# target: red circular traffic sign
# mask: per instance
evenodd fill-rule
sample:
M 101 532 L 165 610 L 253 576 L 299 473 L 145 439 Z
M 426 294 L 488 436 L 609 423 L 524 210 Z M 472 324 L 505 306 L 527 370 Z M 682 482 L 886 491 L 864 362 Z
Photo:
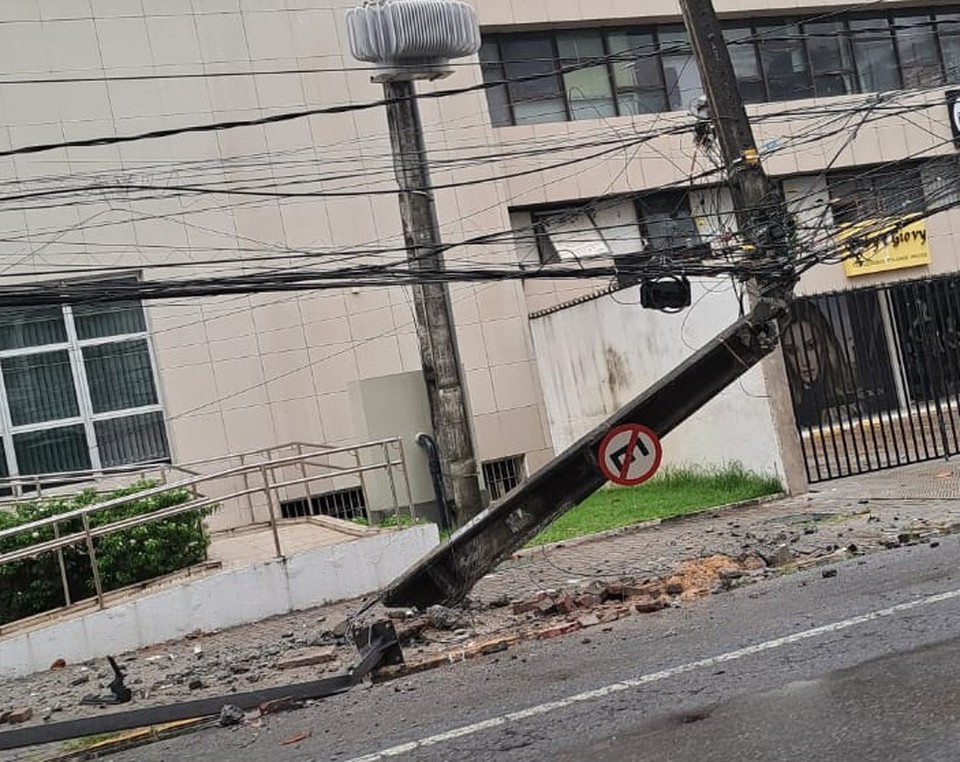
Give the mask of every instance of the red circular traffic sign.
M 647 427 L 639 424 L 625 424 L 610 431 L 601 442 L 598 452 L 598 462 L 602 473 L 610 481 L 621 486 L 636 486 L 650 479 L 659 468 L 662 458 L 662 447 L 659 439 L 655 433 Z

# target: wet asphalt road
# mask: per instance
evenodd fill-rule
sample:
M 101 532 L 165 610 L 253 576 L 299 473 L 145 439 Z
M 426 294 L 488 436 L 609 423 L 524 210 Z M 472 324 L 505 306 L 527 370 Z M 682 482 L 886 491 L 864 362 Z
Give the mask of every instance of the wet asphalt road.
M 957 760 L 960 751 L 960 537 L 948 537 L 937 548 L 925 545 L 903 548 L 836 565 L 837 577 L 824 578 L 818 569 L 757 584 L 651 615 L 638 615 L 616 623 L 607 632 L 595 627 L 558 639 L 522 645 L 500 654 L 334 697 L 300 711 L 266 718 L 262 725 L 210 730 L 112 756 L 122 762 L 363 760 L 644 760 L 675 762 L 722 760 Z M 310 737 L 289 746 L 280 743 L 307 732 Z

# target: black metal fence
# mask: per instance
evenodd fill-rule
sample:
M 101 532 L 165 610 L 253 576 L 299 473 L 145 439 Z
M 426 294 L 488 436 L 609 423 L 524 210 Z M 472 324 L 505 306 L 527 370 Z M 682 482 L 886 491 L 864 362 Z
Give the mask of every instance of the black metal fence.
M 895 283 L 801 298 L 793 306 L 793 322 L 783 336 L 784 355 L 809 481 L 815 482 L 960 454 L 960 275 Z

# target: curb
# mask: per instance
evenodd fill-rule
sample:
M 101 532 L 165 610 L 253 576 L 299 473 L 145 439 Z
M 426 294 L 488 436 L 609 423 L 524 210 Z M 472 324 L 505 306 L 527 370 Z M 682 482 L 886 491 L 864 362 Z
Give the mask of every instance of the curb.
M 701 518 L 705 515 L 719 514 L 757 507 L 791 497 L 786 493 L 781 492 L 709 508 L 700 509 L 687 513 L 660 519 L 655 519 L 599 532 L 522 549 L 508 557 L 508 560 L 519 559 L 547 551 L 564 548 L 572 548 L 617 537 L 635 534 L 654 529 L 664 524 L 673 524 Z

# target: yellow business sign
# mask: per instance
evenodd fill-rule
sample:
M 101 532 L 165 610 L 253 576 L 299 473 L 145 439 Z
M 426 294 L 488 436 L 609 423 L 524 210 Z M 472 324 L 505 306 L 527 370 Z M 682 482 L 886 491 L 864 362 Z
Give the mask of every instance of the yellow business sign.
M 837 238 L 846 276 L 852 277 L 881 272 L 927 265 L 932 263 L 925 221 L 921 219 L 910 222 L 908 218 L 865 221 L 842 226 Z M 852 238 L 858 242 L 856 246 L 850 245 Z

